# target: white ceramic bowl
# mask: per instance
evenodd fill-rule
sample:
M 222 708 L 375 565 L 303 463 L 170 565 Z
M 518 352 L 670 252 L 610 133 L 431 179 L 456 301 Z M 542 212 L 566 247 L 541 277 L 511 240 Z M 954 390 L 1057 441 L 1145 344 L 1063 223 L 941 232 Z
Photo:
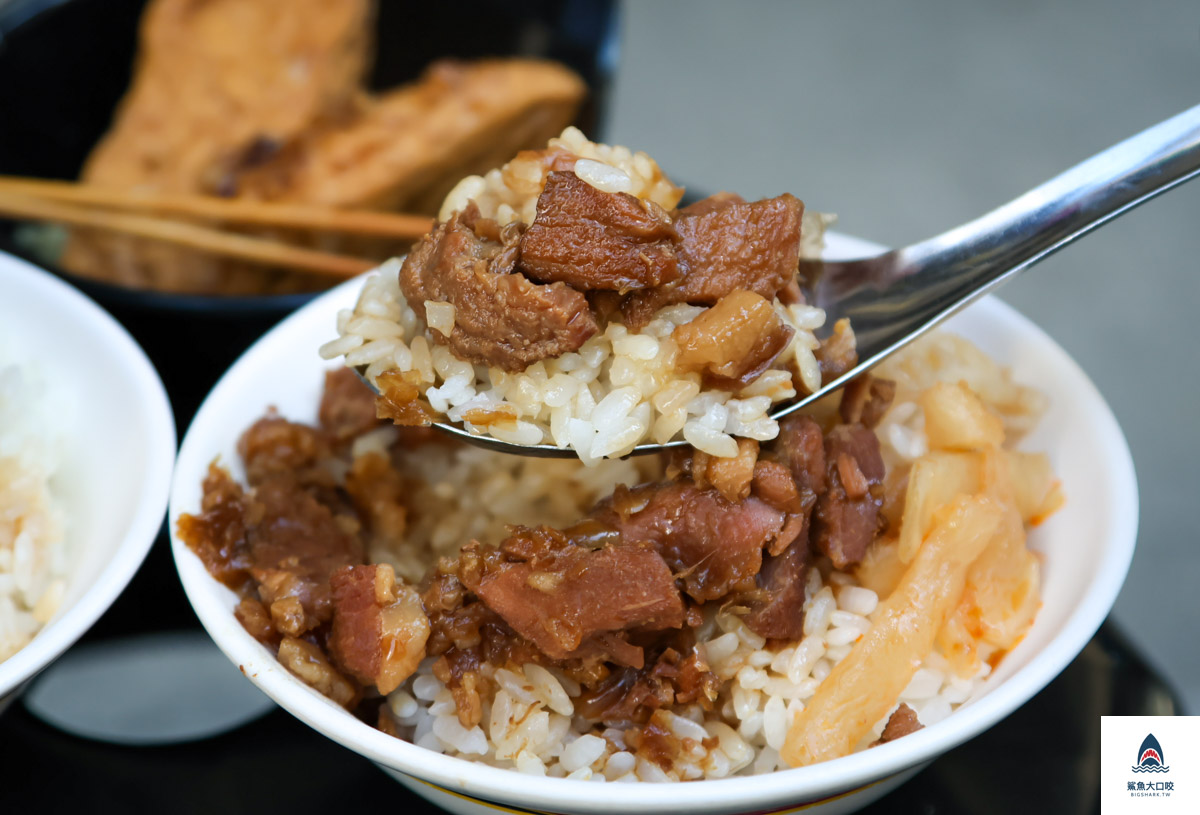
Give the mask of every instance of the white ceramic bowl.
M 28 645 L 0 664 L 0 708 L 15 695 L 16 691 L 76 641 L 111 605 L 141 565 L 162 524 L 176 445 L 174 420 L 161 380 L 141 348 L 109 314 L 62 280 L 13 257 L 0 253 L 0 331 L 23 361 L 33 365 L 47 378 L 48 395 L 64 406 L 64 416 L 45 415 L 65 435 L 65 452 L 54 483 L 63 501 L 71 563 L 65 594 L 57 614 Z
M 1013 367 L 1018 378 L 1050 395 L 1051 409 L 1023 447 L 1047 451 L 1068 495 L 1065 507 L 1031 534 L 1031 544 L 1045 554 L 1043 607 L 1029 634 L 989 678 L 977 696 L 945 720 L 895 742 L 820 765 L 759 776 L 672 784 L 609 784 L 527 776 L 437 754 L 389 736 L 362 723 L 296 679 L 239 626 L 233 615 L 235 595 L 209 576 L 201 562 L 173 535 L 172 546 L 183 585 L 200 619 L 218 645 L 246 676 L 290 712 L 332 739 L 374 761 L 415 792 L 455 812 L 662 813 L 788 812 L 815 805 L 823 814 L 850 811 L 891 789 L 938 755 L 975 736 L 1015 710 L 1049 682 L 1082 650 L 1111 608 L 1131 561 L 1137 525 L 1137 493 L 1131 458 L 1125 440 L 1107 405 L 1084 373 L 1046 334 L 1001 301 L 987 297 L 953 320 L 949 328 L 970 338 L 996 359 Z M 239 476 L 235 446 L 239 433 L 273 404 L 289 419 L 314 422 L 325 364 L 316 356 L 317 345 L 333 336 L 336 311 L 352 305 L 362 284 L 356 279 L 331 291 L 280 324 L 257 343 L 224 376 L 202 406 L 183 443 L 172 487 L 170 513 L 172 533 L 179 514 L 199 508 L 203 473 L 216 455 Z M 839 237 L 831 240 L 831 254 L 853 255 L 871 251 L 871 245 Z

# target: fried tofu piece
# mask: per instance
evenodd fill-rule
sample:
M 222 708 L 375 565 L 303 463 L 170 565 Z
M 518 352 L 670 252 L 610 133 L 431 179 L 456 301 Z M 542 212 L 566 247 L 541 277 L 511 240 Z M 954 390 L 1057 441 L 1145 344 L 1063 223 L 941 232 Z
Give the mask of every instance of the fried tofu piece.
M 148 7 L 141 24 L 139 55 L 133 82 L 117 113 L 111 129 L 93 151 L 84 170 L 84 180 L 100 184 L 132 187 L 149 181 L 157 190 L 194 191 L 215 162 L 266 140 L 284 142 L 307 128 L 317 116 L 328 115 L 352 103 L 369 65 L 373 10 L 371 0 L 159 0 Z
M 152 192 L 213 194 L 286 202 L 433 213 L 460 178 L 498 165 L 522 149 L 540 146 L 573 120 L 586 89 L 577 75 L 554 63 L 520 59 L 435 63 L 420 80 L 377 96 L 367 95 L 361 83 L 369 65 L 373 3 L 364 0 L 154 0 L 143 17 L 136 75 L 109 131 L 90 156 L 81 179 L 99 185 Z M 75 229 L 61 262 L 70 271 L 131 286 L 194 293 L 248 294 L 311 290 L 329 285 L 324 278 L 284 269 L 248 268 L 246 264 L 152 241 Z M 239 230 L 357 256 L 386 258 L 407 248 L 394 242 L 293 231 Z
M 484 172 L 503 163 L 520 150 L 543 145 L 572 121 L 587 90 L 577 75 L 557 63 L 527 59 L 499 59 L 474 62 L 441 61 L 431 66 L 419 81 L 373 98 L 354 120 L 309 130 L 279 152 L 278 158 L 239 173 L 232 185 L 239 195 L 263 199 L 301 201 L 336 206 L 353 206 L 435 214 L 446 194 L 466 175 Z
M 86 182 L 114 188 L 173 193 L 204 192 L 220 167 L 294 138 L 319 118 L 337 118 L 357 104 L 362 80 L 369 65 L 373 4 L 366 0 L 158 0 L 149 5 L 141 21 L 139 51 L 132 85 L 116 111 L 112 127 L 89 156 L 81 177 Z M 227 262 L 170 246 L 130 238 L 77 230 L 62 261 L 70 270 L 135 286 L 151 285 L 168 289 L 220 290 L 228 280 Z

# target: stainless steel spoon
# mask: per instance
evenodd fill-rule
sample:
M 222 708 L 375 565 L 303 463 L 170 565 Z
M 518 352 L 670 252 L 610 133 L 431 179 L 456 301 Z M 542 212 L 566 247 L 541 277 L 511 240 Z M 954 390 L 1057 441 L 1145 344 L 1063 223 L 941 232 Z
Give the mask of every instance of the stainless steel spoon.
M 843 317 L 849 318 L 857 340 L 859 365 L 815 392 L 778 407 L 769 415 L 777 420 L 818 399 L 866 371 L 998 285 L 1113 218 L 1200 174 L 1200 106 L 1196 106 L 1105 150 L 982 217 L 930 239 L 871 258 L 840 262 L 803 261 L 799 276 L 809 302 L 827 311 L 826 326 Z M 547 445 L 525 446 L 467 432 L 462 428 L 438 422 L 435 427 L 470 443 L 507 453 L 547 457 L 575 457 L 574 450 Z M 646 454 L 687 445 L 681 440 L 662 445 L 648 444 L 637 446 L 630 455 Z

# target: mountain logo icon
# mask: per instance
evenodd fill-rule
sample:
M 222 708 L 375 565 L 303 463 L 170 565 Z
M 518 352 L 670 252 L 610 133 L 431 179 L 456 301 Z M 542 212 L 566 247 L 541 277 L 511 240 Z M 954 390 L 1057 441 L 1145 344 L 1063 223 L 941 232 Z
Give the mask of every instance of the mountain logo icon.
M 1153 772 L 1164 773 L 1169 771 L 1169 767 L 1166 763 L 1163 749 L 1153 734 L 1148 734 L 1142 743 L 1138 751 L 1137 763 L 1131 768 L 1133 772 Z

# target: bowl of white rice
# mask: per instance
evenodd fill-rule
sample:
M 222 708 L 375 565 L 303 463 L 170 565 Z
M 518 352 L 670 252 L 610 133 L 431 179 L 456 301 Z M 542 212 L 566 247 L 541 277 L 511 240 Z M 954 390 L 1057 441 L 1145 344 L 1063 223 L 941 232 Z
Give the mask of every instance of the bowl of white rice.
M 75 642 L 110 606 L 141 565 L 162 523 L 175 447 L 175 428 L 164 387 L 143 351 L 112 317 L 69 285 L 37 268 L 0 252 L 0 707 L 13 698 L 22 686 Z
M 527 767 L 489 758 L 498 746 L 439 725 L 437 679 L 418 673 L 411 686 L 413 704 L 400 713 L 419 718 L 426 708 L 432 716 L 426 737 L 407 740 L 384 733 L 352 715 L 290 673 L 234 618 L 239 596 L 216 580 L 175 531 L 179 516 L 200 506 L 203 478 L 214 458 L 238 477 L 238 436 L 271 407 L 295 422 L 314 422 L 328 364 L 315 353 L 344 309 L 352 307 L 363 288 L 361 278 L 329 292 L 270 331 L 234 365 L 207 398 L 182 445 L 171 490 L 170 522 L 175 560 L 191 604 L 213 639 L 244 675 L 288 711 L 323 734 L 372 761 L 414 792 L 453 812 L 649 813 L 846 812 L 884 794 L 941 754 L 974 737 L 1008 715 L 1050 682 L 1083 648 L 1110 610 L 1132 558 L 1137 522 L 1137 488 L 1127 444 L 1107 405 L 1085 374 L 1045 333 L 995 298 L 986 298 L 947 325 L 1046 398 L 1044 414 L 1020 441 L 1020 449 L 1044 451 L 1063 486 L 1065 506 L 1030 532 L 1028 542 L 1042 564 L 1041 607 L 1027 635 L 995 665 L 970 682 L 959 682 L 930 662 L 901 695 L 920 715 L 925 727 L 898 740 L 810 766 L 790 769 L 775 761 L 770 744 L 782 736 L 778 717 L 791 712 L 767 690 L 783 683 L 803 656 L 797 647 L 785 658 L 749 664 L 735 703 L 751 737 L 732 729 L 711 748 L 736 761 L 697 780 L 673 781 L 629 764 L 629 754 L 607 753 L 597 739 L 567 735 L 560 748 Z M 486 537 L 489 523 L 504 521 L 513 490 L 482 484 L 452 500 L 445 511 L 463 535 Z M 862 592 L 837 591 L 838 605 L 807 612 L 815 619 L 837 618 L 822 636 L 827 653 L 841 648 L 846 619 L 871 614 Z M 883 422 L 885 456 L 919 457 L 924 449 L 920 424 L 897 414 Z M 971 379 L 975 363 L 950 344 L 925 346 L 924 356 L 907 361 L 939 368 L 944 377 Z M 422 476 L 451 483 L 484 454 L 475 450 L 448 462 L 442 452 L 430 456 Z M 714 636 L 722 644 L 713 660 L 753 659 L 762 648 L 733 627 Z M 830 234 L 826 255 L 848 257 L 869 254 L 876 246 Z M 572 501 L 572 487 L 551 474 L 543 482 L 545 506 Z M 542 675 L 504 675 L 512 696 L 537 696 Z M 631 467 L 632 460 L 590 468 L 597 480 Z M 518 468 L 496 467 L 496 483 L 512 484 Z M 420 545 L 438 550 L 437 530 L 423 530 Z M 403 551 L 392 562 L 399 575 L 410 572 Z M 423 502 L 431 506 L 448 498 L 434 488 Z M 809 585 L 815 606 L 831 592 Z

